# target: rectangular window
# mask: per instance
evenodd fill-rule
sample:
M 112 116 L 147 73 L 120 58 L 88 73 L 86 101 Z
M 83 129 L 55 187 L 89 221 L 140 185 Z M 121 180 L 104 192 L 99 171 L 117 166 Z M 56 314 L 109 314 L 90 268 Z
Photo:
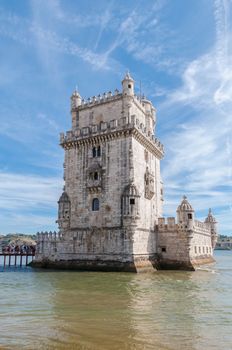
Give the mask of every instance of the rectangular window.
M 130 204 L 133 205 L 135 204 L 135 199 L 133 198 L 130 199 Z
M 92 133 L 96 133 L 98 130 L 98 129 L 97 125 L 93 125 L 92 128 Z
M 116 128 L 117 126 L 117 120 L 111 120 L 110 123 L 110 128 Z
M 84 127 L 83 129 L 82 127 L 82 131 L 83 135 L 88 135 L 89 131 L 89 128 L 88 127 Z
M 101 122 L 101 130 L 103 131 L 107 129 L 107 123 L 105 122 Z
M 166 252 L 166 247 L 162 247 L 161 250 L 162 252 Z

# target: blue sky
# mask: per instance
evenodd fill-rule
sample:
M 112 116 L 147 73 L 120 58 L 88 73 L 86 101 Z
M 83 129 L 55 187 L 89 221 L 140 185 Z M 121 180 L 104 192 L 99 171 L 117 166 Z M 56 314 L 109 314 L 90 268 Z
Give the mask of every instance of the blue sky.
M 59 146 L 59 132 L 70 129 L 70 96 L 76 85 L 84 98 L 121 87 L 121 79 L 128 68 L 137 83 L 137 90 L 141 79 L 142 90 L 157 108 L 157 135 L 165 147 L 165 157 L 161 164 L 165 193 L 164 214 L 173 216 L 183 194 L 187 195 L 199 219 L 204 219 L 210 206 L 219 222 L 220 233 L 232 234 L 232 67 L 232 0 L 181 0 L 125 1 L 23 0 L 0 0 L 0 203 L 0 233 L 17 232 L 31 233 L 39 231 L 56 229 L 57 201 L 62 189 L 63 151 Z

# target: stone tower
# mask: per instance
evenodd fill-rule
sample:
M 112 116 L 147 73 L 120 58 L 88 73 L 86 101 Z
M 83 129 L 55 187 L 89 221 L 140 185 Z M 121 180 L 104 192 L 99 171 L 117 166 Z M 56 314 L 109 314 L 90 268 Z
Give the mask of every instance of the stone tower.
M 193 269 L 198 265 L 213 262 L 213 251 L 217 238 L 216 221 L 210 212 L 204 223 L 195 219 L 195 212 L 185 196 L 177 209 L 177 219 L 170 217 L 166 219 L 162 217 L 163 191 L 160 170 L 160 161 L 164 154 L 163 146 L 155 136 L 156 111 L 150 100 L 136 96 L 132 77 L 127 73 L 122 81 L 122 91 L 109 92 L 83 100 L 76 89 L 71 97 L 71 113 L 72 125 L 71 130 L 60 135 L 60 144 L 65 153 L 64 168 L 64 190 L 58 202 L 58 219 L 59 233 L 45 232 L 38 234 L 36 256 L 33 266 L 47 266 L 61 268 L 120 271 L 144 271 L 162 268 L 183 269 Z
M 155 258 L 156 246 L 156 235 L 154 229 L 154 223 L 162 214 L 162 185 L 160 173 L 160 161 L 163 156 L 163 147 L 154 135 L 156 115 L 152 103 L 145 98 L 141 99 L 134 92 L 134 81 L 128 72 L 122 81 L 122 92 L 115 90 L 114 94 L 109 92 L 84 100 L 76 90 L 72 95 L 71 103 L 72 129 L 65 134 L 61 134 L 60 143 L 65 152 L 64 171 L 64 191 L 58 203 L 59 207 L 58 215 L 59 237 L 62 241 L 62 246 L 58 241 L 54 253 L 48 252 L 49 260 L 65 261 L 84 268 L 88 266 L 95 269 L 102 268 L 130 270 L 151 267 Z

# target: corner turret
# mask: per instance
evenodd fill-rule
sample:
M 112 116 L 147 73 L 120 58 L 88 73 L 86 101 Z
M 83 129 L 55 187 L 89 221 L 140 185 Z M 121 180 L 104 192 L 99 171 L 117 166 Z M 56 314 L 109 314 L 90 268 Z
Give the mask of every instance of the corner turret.
M 194 225 L 195 214 L 194 210 L 188 201 L 186 196 L 183 196 L 183 199 L 180 205 L 178 206 L 177 211 L 177 221 L 179 224 L 183 224 L 188 227 L 187 228 L 188 230 L 192 230 Z
M 72 93 L 71 98 L 71 111 L 74 111 L 72 110 L 80 106 L 81 104 L 82 99 L 78 91 L 77 90 L 76 88 L 75 91 Z
M 151 133 L 152 135 L 155 131 L 156 119 L 156 111 L 151 102 L 144 96 L 143 96 L 141 101 L 145 110 L 146 114 L 146 127 Z
M 215 218 L 212 214 L 212 212 L 211 208 L 210 208 L 207 216 L 205 220 L 205 224 L 206 223 L 210 226 L 211 232 L 211 236 L 212 246 L 214 250 L 216 244 L 218 235 L 217 228 L 217 222 Z
M 132 96 L 134 96 L 134 81 L 132 77 L 130 76 L 129 72 L 127 72 L 123 80 L 122 81 L 122 89 L 123 95 Z
M 60 230 L 68 228 L 70 225 L 70 221 L 71 205 L 70 200 L 68 194 L 64 191 L 59 199 L 58 204 L 58 218 L 57 222 Z
M 79 114 L 78 107 L 81 106 L 81 102 L 82 100 L 80 95 L 76 88 L 71 97 L 71 106 L 72 124 L 72 128 L 75 129 L 79 127 Z
M 131 224 L 136 221 L 140 217 L 139 210 L 139 200 L 140 196 L 138 191 L 136 187 L 133 183 L 129 183 L 124 189 L 122 196 L 122 206 L 123 224 L 125 225 L 129 223 Z

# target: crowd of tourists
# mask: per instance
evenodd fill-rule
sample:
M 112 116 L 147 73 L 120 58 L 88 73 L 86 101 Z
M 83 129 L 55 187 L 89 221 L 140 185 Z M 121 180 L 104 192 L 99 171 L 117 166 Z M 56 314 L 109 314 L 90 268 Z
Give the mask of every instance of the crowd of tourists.
M 3 253 L 14 254 L 34 254 L 35 252 L 35 246 L 31 245 L 9 245 L 7 246 L 6 246 L 2 249 Z

